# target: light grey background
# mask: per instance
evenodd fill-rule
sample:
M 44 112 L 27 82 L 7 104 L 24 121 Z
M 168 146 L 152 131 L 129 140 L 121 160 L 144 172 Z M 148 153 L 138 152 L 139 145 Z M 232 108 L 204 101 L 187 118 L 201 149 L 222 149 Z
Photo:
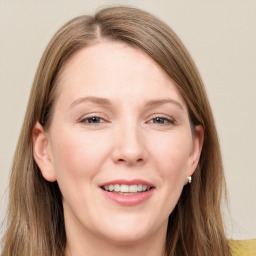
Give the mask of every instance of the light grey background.
M 127 4 L 139 7 L 151 12 L 167 22 L 181 38 L 189 50 L 199 68 L 206 86 L 215 117 L 221 143 L 230 202 L 230 217 L 227 211 L 224 212 L 225 221 L 227 228 L 227 236 L 239 239 L 256 238 L 256 112 L 256 1 L 249 0 L 187 1 L 182 0 L 164 1 L 152 1 L 148 0 L 132 1 L 70 1 L 44 0 L 36 1 L 14 0 L 0 0 L 0 201 L 0 220 L 2 220 L 6 210 L 7 198 L 4 194 L 8 186 L 8 179 L 13 155 L 23 119 L 31 85 L 40 57 L 50 38 L 63 23 L 76 16 L 93 13 L 96 8 L 111 4 Z

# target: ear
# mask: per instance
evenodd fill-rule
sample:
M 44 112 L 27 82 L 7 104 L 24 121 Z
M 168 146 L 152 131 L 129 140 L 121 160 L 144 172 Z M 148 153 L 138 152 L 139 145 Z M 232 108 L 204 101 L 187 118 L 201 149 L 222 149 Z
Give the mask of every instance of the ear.
M 50 142 L 48 137 L 42 126 L 39 122 L 37 122 L 34 128 L 33 133 L 33 153 L 34 159 L 36 162 L 44 178 L 48 181 L 52 182 L 56 181 L 56 178 L 54 168 L 53 160 Z
M 193 137 L 193 142 L 192 147 L 189 158 L 189 164 L 186 175 L 185 179 L 185 183 L 187 183 L 187 177 L 192 175 L 196 169 L 197 166 L 200 158 L 201 152 L 203 146 L 204 138 L 204 131 L 202 126 L 200 125 L 196 125 L 198 126 L 195 126 Z

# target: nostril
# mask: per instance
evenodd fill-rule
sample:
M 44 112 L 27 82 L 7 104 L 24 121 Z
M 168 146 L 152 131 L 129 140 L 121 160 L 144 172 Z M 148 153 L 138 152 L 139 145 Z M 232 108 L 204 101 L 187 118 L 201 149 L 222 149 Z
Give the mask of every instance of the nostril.
M 117 160 L 116 163 L 120 165 L 128 165 L 132 164 L 131 161 L 127 161 L 126 159 L 121 158 Z
M 129 164 L 127 165 L 134 164 L 141 164 L 145 161 L 144 160 L 143 158 L 139 158 L 139 159 L 132 161 L 134 160 L 128 159 L 119 158 L 116 162 L 116 163 L 123 164 Z

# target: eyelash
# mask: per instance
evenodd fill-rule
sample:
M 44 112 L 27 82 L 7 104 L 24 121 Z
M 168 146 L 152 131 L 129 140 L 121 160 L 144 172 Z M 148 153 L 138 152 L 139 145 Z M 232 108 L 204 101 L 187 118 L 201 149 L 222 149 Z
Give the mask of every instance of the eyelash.
M 92 115 L 92 116 L 82 118 L 80 121 L 81 123 L 85 123 L 89 125 L 95 125 L 105 122 L 103 121 L 107 121 L 105 119 L 100 116 L 96 115 Z M 90 122 L 94 119 L 97 119 L 97 122 Z
M 156 120 L 154 121 L 158 120 L 156 119 L 163 121 L 161 122 L 165 122 L 166 123 L 161 123 L 159 124 L 160 126 L 171 125 L 175 124 L 175 120 L 172 118 L 168 118 L 164 116 L 159 115 L 161 116 L 156 115 L 155 117 L 151 118 L 149 122 Z
M 79 122 L 87 125 L 99 125 L 101 123 L 108 122 L 104 118 L 98 115 L 93 115 L 91 116 L 82 118 Z M 172 118 L 168 118 L 164 116 L 158 115 L 153 116 L 150 120 L 145 123 L 148 123 L 155 124 L 154 121 L 161 121 L 161 123 L 156 125 L 164 126 L 173 125 L 176 123 L 174 119 Z

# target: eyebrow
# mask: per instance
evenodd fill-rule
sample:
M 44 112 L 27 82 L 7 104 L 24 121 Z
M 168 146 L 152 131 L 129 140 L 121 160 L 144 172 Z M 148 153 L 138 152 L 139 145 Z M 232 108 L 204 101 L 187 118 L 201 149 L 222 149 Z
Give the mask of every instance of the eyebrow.
M 109 106 L 112 105 L 110 100 L 105 98 L 89 96 L 90 97 L 85 97 L 79 98 L 71 103 L 70 105 L 70 109 L 71 108 L 81 103 L 84 103 L 89 102 L 101 105 Z M 167 98 L 165 99 L 153 99 L 148 101 L 145 105 L 147 107 L 155 107 L 161 105 L 170 103 L 174 104 L 183 110 L 184 109 L 181 103 L 173 99 Z
M 167 98 L 165 99 L 159 99 L 153 100 L 149 100 L 146 104 L 147 107 L 153 107 L 161 105 L 170 103 L 174 104 L 179 107 L 179 108 L 183 110 L 184 109 L 181 103 L 173 99 Z
M 110 100 L 109 100 L 105 98 L 95 97 L 89 96 L 91 97 L 87 97 L 79 98 L 71 103 L 70 106 L 70 108 L 74 107 L 74 106 L 79 104 L 81 103 L 90 102 L 95 103 L 101 105 L 109 105 L 107 106 L 111 105 L 111 104 Z

